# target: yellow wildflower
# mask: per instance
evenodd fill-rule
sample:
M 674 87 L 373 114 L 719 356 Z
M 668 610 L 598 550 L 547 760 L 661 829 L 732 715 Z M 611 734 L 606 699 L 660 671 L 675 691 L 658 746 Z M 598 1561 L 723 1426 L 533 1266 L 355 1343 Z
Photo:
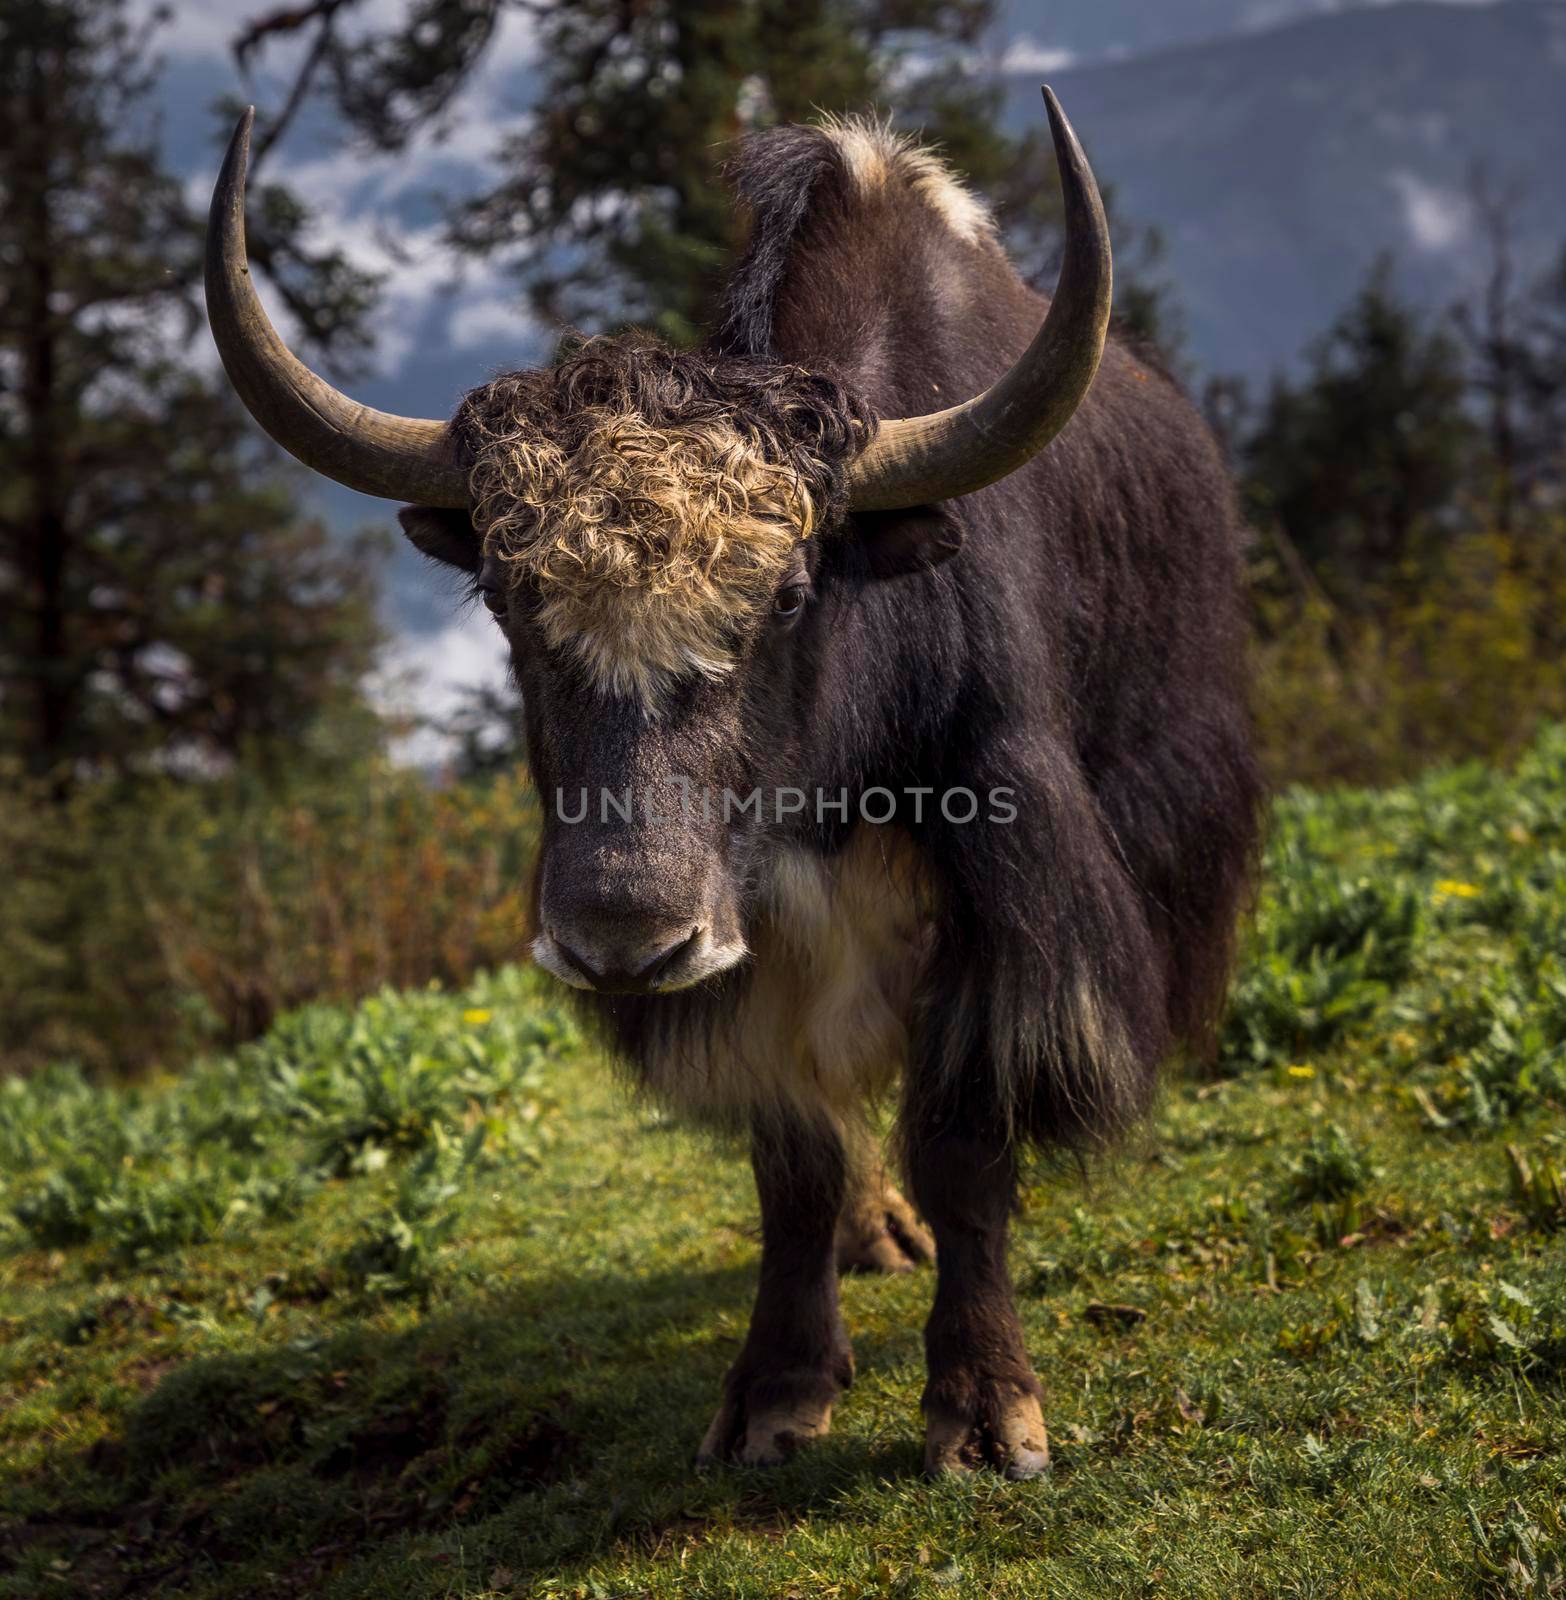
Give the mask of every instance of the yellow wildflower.
M 1312 1079 L 1316 1074 L 1316 1069 L 1311 1064 L 1292 1064 L 1287 1067 L 1287 1072 L 1290 1077 L 1298 1079 Z
M 492 1012 L 487 1009 L 468 1009 L 463 1012 L 462 1020 L 465 1024 L 476 1026 L 487 1024 L 492 1019 Z
M 1439 880 L 1435 886 L 1437 896 L 1470 899 L 1479 897 L 1483 892 L 1480 886 L 1457 880 Z

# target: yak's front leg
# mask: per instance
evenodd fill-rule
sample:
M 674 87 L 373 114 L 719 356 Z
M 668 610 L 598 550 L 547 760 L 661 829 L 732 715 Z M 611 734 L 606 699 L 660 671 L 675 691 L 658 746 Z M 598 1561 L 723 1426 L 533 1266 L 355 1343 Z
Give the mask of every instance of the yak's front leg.
M 1013 1298 L 1006 1258 L 1008 1224 L 1016 1189 L 1016 1165 L 1003 1136 L 960 1136 L 949 1129 L 914 1130 L 908 1161 L 915 1200 L 936 1234 L 937 1290 L 926 1330 L 927 1382 L 922 1401 L 926 1424 L 925 1469 L 932 1474 L 967 1471 L 987 1464 L 1015 1481 L 1037 1477 L 1048 1469 L 1047 1436 L 1040 1404 L 1041 1388 L 1029 1362 Z
M 753 1127 L 752 1158 L 761 1211 L 763 1245 L 758 1292 L 745 1345 L 725 1378 L 722 1404 L 698 1452 L 698 1465 L 731 1459 L 748 1465 L 773 1465 L 828 1431 L 835 1399 L 853 1380 L 853 1357 L 839 1313 L 834 1234 L 845 1191 L 845 1156 L 840 1138 L 832 1127 L 790 1115 L 771 1117 Z

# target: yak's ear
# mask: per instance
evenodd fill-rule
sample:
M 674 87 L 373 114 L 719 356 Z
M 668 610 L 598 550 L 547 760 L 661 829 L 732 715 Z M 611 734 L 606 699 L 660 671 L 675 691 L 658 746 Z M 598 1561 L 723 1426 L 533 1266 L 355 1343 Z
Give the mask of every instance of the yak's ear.
M 398 519 L 408 539 L 420 552 L 434 560 L 472 574 L 477 573 L 482 563 L 481 543 L 466 510 L 405 506 L 398 511 Z
M 899 511 L 856 513 L 851 524 L 863 548 L 870 571 L 877 578 L 887 578 L 935 568 L 960 552 L 965 533 L 956 516 L 944 504 L 932 504 Z

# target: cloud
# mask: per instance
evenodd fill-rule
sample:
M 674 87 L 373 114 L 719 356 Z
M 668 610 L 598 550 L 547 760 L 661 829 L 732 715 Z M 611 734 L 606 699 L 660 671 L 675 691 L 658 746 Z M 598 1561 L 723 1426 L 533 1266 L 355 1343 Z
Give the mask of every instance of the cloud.
M 532 14 L 521 8 L 512 8 L 503 13 L 488 47 L 486 57 L 486 72 L 503 73 L 531 64 L 539 56 L 537 20 Z
M 400 220 L 440 166 L 446 166 L 446 192 L 479 188 L 484 178 L 475 166 L 459 167 L 454 177 L 448 154 L 435 147 L 387 156 L 346 147 L 325 155 L 293 159 L 285 148 L 266 176 L 291 188 L 312 212 L 305 242 L 313 249 L 336 248 L 357 267 L 383 277 L 382 296 L 376 318 L 375 368 L 383 378 L 399 377 L 421 342 L 444 337 L 465 351 L 496 341 L 509 351 L 520 351 L 537 332 L 512 279 L 500 263 L 461 257 L 446 245 L 441 221 L 411 227 Z M 273 295 L 267 303 L 286 341 L 298 333 Z M 193 199 L 204 205 L 210 177 L 204 173 L 189 180 Z
M 405 635 L 385 650 L 381 664 L 366 686 L 373 705 L 389 719 L 444 723 L 465 704 L 467 690 L 480 687 L 502 687 L 506 682 L 507 652 L 500 630 L 484 611 L 471 609 L 434 633 Z M 392 755 L 399 763 L 436 768 L 450 759 L 456 742 L 436 727 L 422 726 L 393 742 Z
M 1426 182 L 1411 172 L 1394 172 L 1387 178 L 1402 204 L 1406 229 L 1413 244 L 1422 251 L 1436 253 L 1450 250 L 1464 238 L 1471 226 L 1471 206 L 1461 193 Z
M 372 225 L 324 208 L 315 214 L 306 240 L 311 248 L 340 248 L 356 267 L 385 276 L 374 320 L 375 342 L 371 364 L 375 375 L 385 379 L 399 376 L 428 332 L 442 293 L 453 291 L 456 267 L 449 253 L 441 247 L 436 228 L 403 238 L 394 250 Z M 296 349 L 301 342 L 301 328 L 279 296 L 263 282 L 257 286 L 265 309 L 286 345 Z
M 385 285 L 377 322 L 376 368 L 383 378 L 399 377 L 421 342 L 449 331 L 461 349 L 475 349 L 494 338 L 519 353 L 533 332 L 514 288 L 509 291 L 493 264 L 461 259 L 444 243 L 442 223 L 432 218 L 442 200 L 482 191 L 498 174 L 494 156 L 500 137 L 525 126 L 525 111 L 497 117 L 497 108 L 522 97 L 517 79 L 536 55 L 536 23 L 529 15 L 506 11 L 476 73 L 442 118 L 395 153 L 370 150 L 346 137 L 323 147 L 318 130 L 293 129 L 278 148 L 264 176 L 291 188 L 308 206 L 312 218 L 306 241 L 311 248 L 339 248 L 356 267 L 382 275 Z M 230 11 L 220 26 L 188 0 L 176 0 L 174 26 L 164 32 L 193 53 L 223 54 L 245 11 Z M 352 12 L 357 26 L 387 26 L 406 12 L 406 0 L 366 0 Z M 211 181 L 210 160 L 188 178 L 189 200 L 204 209 Z M 214 74 L 214 90 L 239 83 L 231 63 Z M 285 341 L 298 333 L 278 306 L 271 306 Z M 185 21 L 200 16 L 199 27 L 186 39 Z M 268 70 L 284 66 L 283 57 L 267 55 Z M 249 12 L 260 13 L 265 0 L 250 0 Z M 149 10 L 154 0 L 135 0 Z
M 1029 36 L 1024 35 L 1010 41 L 998 60 L 999 71 L 1010 74 L 1045 74 L 1068 69 L 1078 61 L 1076 53 L 1068 49 L 1046 46 Z
M 229 0 L 215 5 L 211 0 L 131 0 L 127 10 L 133 23 L 141 24 L 163 14 L 169 21 L 158 34 L 160 52 L 174 59 L 228 58 L 234 37 L 252 20 L 284 8 L 275 0 Z M 537 25 L 533 16 L 521 8 L 504 11 L 485 53 L 483 72 L 512 70 L 537 58 Z M 348 16 L 355 33 L 379 32 L 397 26 L 409 12 L 409 0 L 357 0 Z M 308 48 L 315 29 L 274 35 L 267 45 L 267 62 L 272 71 L 291 72 Z
M 1362 9 L 1380 8 L 1402 3 L 1404 0 L 1260 0 L 1239 18 L 1242 29 L 1260 31 L 1313 15 L 1333 14 Z M 1433 0 L 1439 4 L 1476 7 L 1498 4 L 1501 0 Z
M 230 9 L 192 0 L 129 0 L 126 17 L 134 28 L 164 18 L 168 20 L 153 34 L 158 54 L 174 59 L 194 59 L 227 56 L 232 39 L 243 23 L 244 17 Z M 254 8 L 258 15 L 261 9 L 259 4 Z
M 453 308 L 447 322 L 446 341 L 453 348 L 460 351 L 493 349 L 519 351 L 535 341 L 540 326 L 527 310 L 514 286 L 509 293 L 491 293 L 465 299 Z
M 1301 16 L 1329 16 L 1340 11 L 1373 11 L 1379 6 L 1400 5 L 1404 0 L 1259 0 L 1240 19 L 1240 26 L 1255 29 L 1278 26 L 1281 22 L 1290 22 Z M 1500 0 L 1433 0 L 1434 5 L 1499 5 Z

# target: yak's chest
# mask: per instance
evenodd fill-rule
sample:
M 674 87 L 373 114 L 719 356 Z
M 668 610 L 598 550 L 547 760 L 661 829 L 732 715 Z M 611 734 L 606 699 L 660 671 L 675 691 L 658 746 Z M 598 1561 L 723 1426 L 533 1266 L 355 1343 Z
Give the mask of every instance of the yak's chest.
M 890 1084 L 906 1060 L 915 993 L 928 948 L 927 898 L 913 847 L 904 834 L 889 828 L 863 827 L 840 854 L 828 859 L 790 846 L 771 855 L 763 870 L 757 920 L 752 932 L 752 969 L 733 1016 L 708 1035 L 649 1064 L 653 1089 L 692 1110 L 730 1114 L 756 1106 L 791 1103 L 803 1109 L 844 1111 Z

